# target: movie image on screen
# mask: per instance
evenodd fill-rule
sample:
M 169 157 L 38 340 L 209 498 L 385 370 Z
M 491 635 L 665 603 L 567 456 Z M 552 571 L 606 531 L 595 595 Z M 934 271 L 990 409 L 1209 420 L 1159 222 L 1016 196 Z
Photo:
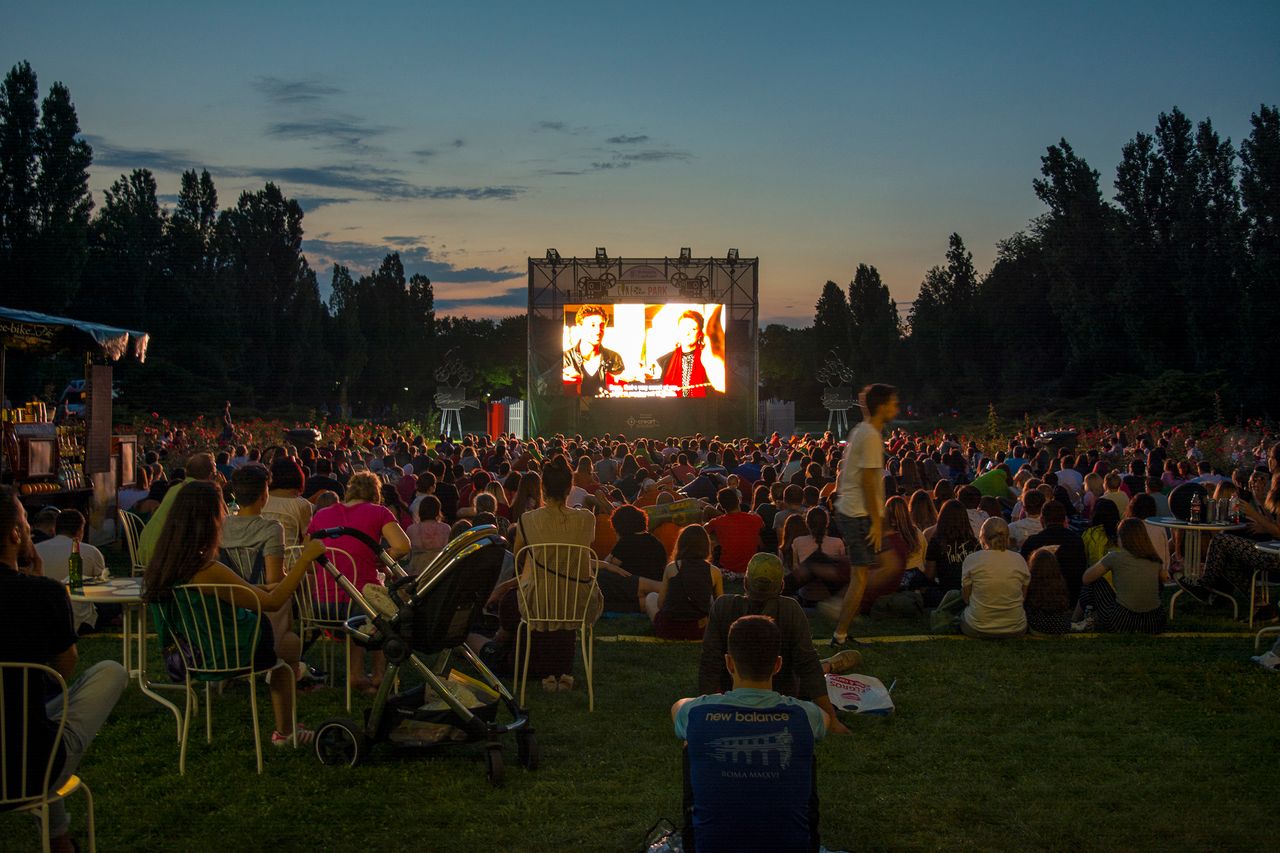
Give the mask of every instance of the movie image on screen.
M 562 343 L 562 383 L 564 395 L 575 396 L 626 398 L 702 398 L 725 393 L 725 322 L 723 305 L 678 303 L 646 304 L 565 304 Z

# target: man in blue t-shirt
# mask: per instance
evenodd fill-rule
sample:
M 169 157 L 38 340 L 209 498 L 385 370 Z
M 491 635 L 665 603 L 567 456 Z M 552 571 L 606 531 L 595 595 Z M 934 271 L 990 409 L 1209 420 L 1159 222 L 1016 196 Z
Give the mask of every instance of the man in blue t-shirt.
M 818 821 L 814 745 L 826 732 L 829 721 L 826 713 L 815 704 L 779 694 L 772 689 L 772 679 L 782 666 L 780 631 L 768 616 L 752 615 L 738 618 L 729 629 L 726 666 L 733 679 L 733 689 L 726 693 L 679 699 L 672 707 L 675 734 L 686 742 L 686 803 L 685 850 L 706 853 L 749 850 L 818 850 Z

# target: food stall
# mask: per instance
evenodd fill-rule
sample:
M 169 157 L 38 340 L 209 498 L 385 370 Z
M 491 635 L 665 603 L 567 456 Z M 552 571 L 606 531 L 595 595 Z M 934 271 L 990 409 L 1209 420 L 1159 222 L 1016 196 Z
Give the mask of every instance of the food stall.
M 108 524 L 119 487 L 134 483 L 136 440 L 131 436 L 112 436 L 112 365 L 125 356 L 145 360 L 149 338 L 146 333 L 33 312 L 0 307 L 0 399 L 4 398 L 7 353 L 14 350 L 44 355 L 67 351 L 84 355 L 83 414 L 58 418 L 42 400 L 0 408 L 0 482 L 14 486 L 29 512 L 47 505 L 78 509 L 86 515 L 95 539 L 113 535 L 114 524 Z

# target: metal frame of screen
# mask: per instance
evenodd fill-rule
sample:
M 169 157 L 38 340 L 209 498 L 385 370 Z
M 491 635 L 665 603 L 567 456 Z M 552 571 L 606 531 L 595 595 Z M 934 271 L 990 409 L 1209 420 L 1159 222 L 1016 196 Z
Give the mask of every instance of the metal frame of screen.
M 529 258 L 527 435 L 623 433 L 630 437 L 659 437 L 694 434 L 736 436 L 755 434 L 758 408 L 758 314 L 759 258 L 574 258 L 553 259 Z M 610 304 L 723 303 L 726 329 L 726 393 L 715 398 L 650 400 L 564 397 L 559 384 L 560 348 L 565 306 L 585 303 Z

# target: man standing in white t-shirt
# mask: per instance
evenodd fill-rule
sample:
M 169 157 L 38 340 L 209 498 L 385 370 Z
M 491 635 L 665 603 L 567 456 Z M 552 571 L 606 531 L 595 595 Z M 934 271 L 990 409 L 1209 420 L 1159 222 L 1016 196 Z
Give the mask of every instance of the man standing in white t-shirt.
M 859 397 L 864 419 L 850 432 L 837 474 L 833 502 L 837 526 L 844 540 L 851 567 L 850 580 L 831 642 L 833 648 L 848 644 L 848 628 L 860 608 L 867 581 L 867 570 L 876 560 L 882 544 L 884 499 L 883 492 L 884 445 L 882 432 L 885 425 L 897 416 L 899 409 L 898 393 L 893 386 L 878 383 L 866 386 Z

